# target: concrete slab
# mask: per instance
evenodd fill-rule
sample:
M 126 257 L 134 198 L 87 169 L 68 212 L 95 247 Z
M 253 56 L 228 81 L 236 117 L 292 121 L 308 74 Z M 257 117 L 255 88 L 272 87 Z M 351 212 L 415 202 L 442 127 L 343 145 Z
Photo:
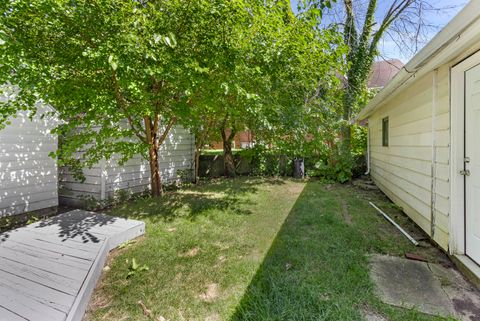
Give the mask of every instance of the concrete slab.
M 78 321 L 82 319 L 88 301 L 100 274 L 109 251 L 123 242 L 143 234 L 145 227 L 143 222 L 118 218 L 79 210 L 75 210 L 23 227 L 0 234 L 0 321 L 20 320 L 41 321 Z
M 383 302 L 392 305 L 405 308 L 414 308 L 419 311 L 428 314 L 454 318 L 469 321 L 480 321 L 480 295 L 477 289 L 467 282 L 460 273 L 453 269 L 443 267 L 437 264 L 408 260 L 403 258 L 373 254 L 370 258 L 370 271 L 371 277 L 375 284 L 377 293 Z

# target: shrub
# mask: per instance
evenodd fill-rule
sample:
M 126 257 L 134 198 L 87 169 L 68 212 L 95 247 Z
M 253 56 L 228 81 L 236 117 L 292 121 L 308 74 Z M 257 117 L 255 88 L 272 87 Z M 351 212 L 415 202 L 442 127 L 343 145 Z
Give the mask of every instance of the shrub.
M 337 182 L 344 183 L 348 181 L 352 178 L 352 172 L 353 164 L 352 157 L 349 155 L 345 156 L 345 154 L 340 152 L 340 149 L 337 144 L 326 159 L 321 159 L 317 162 L 316 162 L 313 170 L 314 176 L 318 176 L 330 182 Z
M 288 159 L 285 155 L 281 155 L 277 149 L 264 146 L 259 144 L 251 148 L 240 151 L 237 155 L 242 161 L 250 163 L 250 174 L 257 176 L 282 176 L 291 174 L 291 159 Z

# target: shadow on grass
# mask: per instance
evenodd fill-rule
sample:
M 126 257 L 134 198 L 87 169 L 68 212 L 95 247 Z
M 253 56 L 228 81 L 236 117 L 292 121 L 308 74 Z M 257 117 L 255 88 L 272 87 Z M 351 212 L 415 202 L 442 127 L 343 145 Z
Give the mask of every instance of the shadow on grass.
M 277 235 L 262 264 L 255 275 L 230 320 L 234 321 L 245 320 L 362 320 L 359 308 L 371 294 L 372 290 L 369 280 L 364 248 L 361 234 L 342 220 L 336 191 L 326 191 L 321 183 L 311 181 L 305 187 Z
M 369 239 L 365 237 L 360 227 L 345 222 L 341 212 L 341 198 L 355 198 L 355 194 L 347 196 L 346 189 L 342 187 L 326 190 L 323 184 L 316 182 L 308 182 L 277 235 L 256 274 L 249 285 L 235 311 L 229 320 L 233 321 L 260 320 L 363 320 L 362 311 L 378 305 L 369 276 L 367 256 L 370 250 Z
M 409 243 L 400 233 L 373 210 L 368 203 L 372 198 L 385 206 L 390 204 L 383 194 L 362 192 L 349 185 L 326 186 L 318 181 L 309 181 L 303 190 L 274 240 L 262 263 L 229 320 L 233 321 L 260 320 L 297 320 L 363 320 L 365 312 L 386 316 L 388 320 L 396 321 L 401 320 L 419 321 L 432 320 L 446 320 L 440 317 L 426 316 L 413 309 L 398 309 L 381 303 L 376 296 L 369 276 L 368 255 L 372 253 L 389 253 L 393 255 L 403 255 L 406 251 L 414 253 L 419 250 Z M 403 216 L 401 222 L 415 230 L 419 230 Z M 345 205 L 349 213 L 349 220 L 342 213 L 342 209 Z
M 213 210 L 224 211 L 229 211 L 238 215 L 248 215 L 252 213 L 246 206 L 253 203 L 248 196 L 257 192 L 259 184 L 276 185 L 280 185 L 285 184 L 282 180 L 273 178 L 269 179 L 245 177 L 234 179 L 221 179 L 209 181 L 205 184 L 201 184 L 184 189 L 176 191 L 167 192 L 162 198 L 154 199 L 150 198 L 137 201 L 136 204 L 123 207 L 123 209 L 128 208 L 132 211 L 126 213 L 122 211 L 122 207 L 118 211 L 114 210 L 116 215 L 125 216 L 138 219 L 143 219 L 147 218 L 153 222 L 157 222 L 161 220 L 169 222 L 181 217 L 193 220 L 202 215 L 209 213 Z

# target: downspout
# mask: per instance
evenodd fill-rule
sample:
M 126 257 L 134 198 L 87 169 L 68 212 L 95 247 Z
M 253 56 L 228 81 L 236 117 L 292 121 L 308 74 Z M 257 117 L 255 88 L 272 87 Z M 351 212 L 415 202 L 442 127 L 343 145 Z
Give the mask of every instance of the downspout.
M 431 174 L 431 214 L 431 224 L 430 228 L 431 238 L 434 239 L 435 233 L 435 229 L 436 221 L 435 223 L 436 191 L 436 150 L 437 152 L 436 143 L 436 117 L 438 98 L 438 69 L 433 70 L 432 96 L 432 144 L 432 151 Z
M 368 122 L 367 124 L 367 149 L 366 156 L 367 170 L 365 173 L 365 175 L 369 175 L 370 173 L 370 127 Z
M 100 200 L 102 200 L 102 201 L 106 199 L 106 163 L 105 158 L 101 158 L 103 159 L 100 162 L 100 169 L 101 167 L 100 174 Z

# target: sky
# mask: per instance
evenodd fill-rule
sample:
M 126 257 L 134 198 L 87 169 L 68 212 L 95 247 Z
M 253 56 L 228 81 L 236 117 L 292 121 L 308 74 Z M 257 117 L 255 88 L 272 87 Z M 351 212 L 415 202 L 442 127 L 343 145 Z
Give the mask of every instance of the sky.
M 425 20 L 431 27 L 426 30 L 424 40 L 419 44 L 417 52 L 422 47 L 438 33 L 464 6 L 469 0 L 433 0 L 429 1 L 434 7 L 442 10 L 426 10 L 424 14 Z M 400 48 L 389 36 L 383 38 L 379 45 L 380 57 L 377 59 L 391 59 L 395 58 L 399 59 L 404 63 L 408 62 L 414 55 L 411 51 Z M 380 21 L 394 0 L 380 0 L 379 3 L 376 16 L 377 21 Z M 297 10 L 297 0 L 290 0 L 295 13 Z M 369 2 L 366 0 L 356 0 L 365 3 Z M 341 4 L 341 0 L 337 0 L 337 5 Z M 409 45 L 414 49 L 414 44 L 412 43 Z

